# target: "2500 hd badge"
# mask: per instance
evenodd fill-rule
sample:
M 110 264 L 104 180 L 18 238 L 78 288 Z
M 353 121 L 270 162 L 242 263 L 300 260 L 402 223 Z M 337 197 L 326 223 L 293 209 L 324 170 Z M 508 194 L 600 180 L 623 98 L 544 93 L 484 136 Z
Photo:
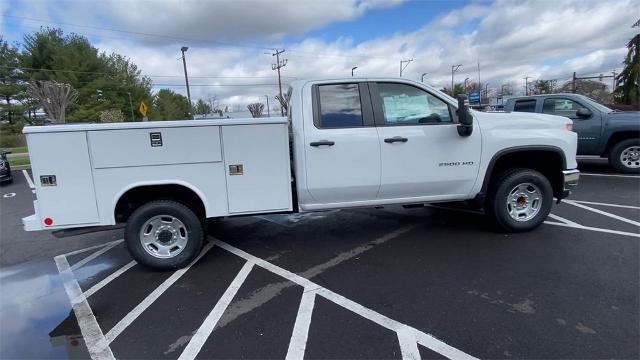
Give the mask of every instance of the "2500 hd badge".
M 464 166 L 470 166 L 474 164 L 474 162 L 472 161 L 465 161 L 463 162 L 443 162 L 439 163 L 439 167 L 459 166 L 463 165 Z

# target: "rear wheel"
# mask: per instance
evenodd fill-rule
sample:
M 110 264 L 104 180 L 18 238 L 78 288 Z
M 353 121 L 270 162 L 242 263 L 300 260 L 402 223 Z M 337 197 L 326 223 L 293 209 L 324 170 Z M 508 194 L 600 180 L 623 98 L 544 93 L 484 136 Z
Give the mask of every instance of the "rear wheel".
M 626 173 L 636 173 L 640 172 L 640 139 L 629 139 L 618 142 L 611 150 L 609 156 L 609 164 L 615 171 Z
M 129 218 L 125 230 L 125 238 L 128 249 L 134 259 L 142 264 L 155 269 L 166 270 L 178 269 L 187 265 L 197 256 L 202 247 L 204 236 L 202 223 L 195 213 L 185 205 L 174 201 L 160 200 L 147 203 L 135 210 Z
M 493 179 L 488 196 L 485 211 L 501 229 L 512 232 L 528 231 L 537 227 L 545 220 L 551 210 L 553 198 L 553 192 L 550 182 L 544 175 L 537 171 L 529 169 L 513 169 L 505 172 Z

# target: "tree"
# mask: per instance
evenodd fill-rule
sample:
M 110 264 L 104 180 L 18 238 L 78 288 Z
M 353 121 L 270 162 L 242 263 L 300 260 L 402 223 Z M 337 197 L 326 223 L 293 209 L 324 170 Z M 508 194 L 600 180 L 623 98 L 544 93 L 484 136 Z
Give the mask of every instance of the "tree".
M 18 118 L 22 117 L 24 112 L 27 108 L 26 103 L 28 100 L 26 93 L 26 84 L 24 83 L 22 74 L 19 69 L 19 54 L 18 49 L 14 46 L 10 46 L 0 35 L 0 96 L 4 103 L 0 111 L 0 118 L 12 123 Z
M 578 94 L 584 95 L 593 99 L 601 103 L 609 104 L 613 101 L 612 94 L 608 91 L 607 86 L 597 81 L 589 80 L 583 80 L 579 79 L 575 81 L 576 91 L 574 91 Z M 560 87 L 559 92 L 563 92 L 567 93 L 572 92 L 572 82 L 567 82 Z
M 120 109 L 108 109 L 110 110 L 105 110 L 100 113 L 100 122 L 105 123 L 123 122 L 126 120 L 125 119 L 124 115 Z
M 201 115 L 205 115 L 213 113 L 213 110 L 210 105 L 201 99 L 199 99 L 196 104 L 194 110 L 196 114 Z
M 622 103 L 636 106 L 640 105 L 640 33 L 636 33 L 634 37 L 627 43 L 628 52 L 623 63 L 624 64 L 624 68 L 620 74 L 616 77 L 616 85 L 615 92 L 617 100 Z M 632 26 L 633 27 L 640 27 L 640 19 Z
M 264 109 L 264 104 L 260 103 L 252 103 L 247 106 L 247 107 L 251 114 L 253 118 L 260 118 Z
M 69 84 L 78 90 L 78 104 L 69 110 L 68 121 L 77 121 L 98 120 L 102 111 L 118 108 L 124 113 L 131 113 L 129 95 L 136 104 L 142 101 L 149 101 L 151 97 L 151 82 L 149 78 L 141 75 L 140 69 L 127 58 L 115 53 L 111 54 L 99 53 L 98 49 L 92 46 L 87 38 L 76 34 L 65 35 L 60 29 L 44 28 L 37 32 L 25 35 L 23 41 L 23 50 L 20 56 L 23 72 L 28 80 L 51 80 Z M 140 115 L 136 113 L 136 118 L 141 119 Z
M 43 108 L 52 122 L 57 123 L 66 123 L 66 109 L 77 100 L 77 93 L 71 85 L 60 83 L 53 81 L 34 81 L 27 86 L 27 92 L 29 96 L 37 100 L 39 105 Z
M 552 81 L 548 80 L 537 80 L 529 84 L 529 86 L 528 93 L 532 95 L 544 94 L 548 94 L 552 93 Z
M 150 120 L 178 120 L 191 118 L 190 113 L 190 105 L 188 99 L 184 96 L 176 93 L 168 89 L 162 89 L 153 97 L 150 115 Z
M 290 100 L 289 95 L 288 93 L 285 93 L 281 98 L 280 95 L 276 95 L 275 97 L 278 101 L 280 104 L 281 109 L 283 109 L 284 116 L 286 116 L 288 115 L 288 111 L 289 101 Z

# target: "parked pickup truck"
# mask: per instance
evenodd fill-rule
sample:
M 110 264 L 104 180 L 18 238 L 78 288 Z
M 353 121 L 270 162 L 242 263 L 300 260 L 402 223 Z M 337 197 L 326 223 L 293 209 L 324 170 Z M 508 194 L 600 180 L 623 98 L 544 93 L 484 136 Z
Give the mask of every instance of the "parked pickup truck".
M 532 112 L 564 116 L 573 120 L 573 129 L 578 135 L 577 155 L 594 155 L 608 158 L 610 166 L 617 171 L 627 173 L 635 173 L 640 172 L 640 112 L 621 112 L 615 111 L 583 95 L 568 93 L 570 94 L 555 94 L 519 97 L 507 99 L 504 111 L 512 112 Z
M 540 225 L 548 215 L 554 200 L 566 197 L 579 178 L 575 156 L 577 139 L 568 118 L 536 114 L 493 114 L 470 111 L 464 97 L 456 100 L 429 86 L 403 79 L 348 79 L 296 81 L 289 88 L 290 101 L 287 118 L 201 120 L 25 127 L 36 188 L 35 214 L 22 219 L 26 231 L 114 225 L 125 222 L 125 238 L 129 251 L 138 262 L 155 268 L 170 269 L 185 266 L 198 254 L 204 241 L 203 220 L 208 218 L 391 205 L 411 205 L 440 202 L 467 201 L 479 204 L 498 225 L 508 231 L 527 231 Z

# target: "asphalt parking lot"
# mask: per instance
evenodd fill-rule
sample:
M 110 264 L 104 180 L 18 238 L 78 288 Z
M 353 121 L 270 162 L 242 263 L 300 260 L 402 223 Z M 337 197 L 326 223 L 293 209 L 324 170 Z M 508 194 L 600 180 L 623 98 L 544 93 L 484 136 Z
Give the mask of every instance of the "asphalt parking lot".
M 201 256 L 188 268 L 174 272 L 154 272 L 135 264 L 128 255 L 119 230 L 56 239 L 49 233 L 24 233 L 19 218 L 31 214 L 33 196 L 26 175 L 14 170 L 15 183 L 0 188 L 1 221 L 0 274 L 0 358 L 182 358 L 403 358 L 407 359 L 474 358 L 508 358 L 567 359 L 605 358 L 636 359 L 640 357 L 640 176 L 611 174 L 602 159 L 580 161 L 584 177 L 569 201 L 555 206 L 546 224 L 527 234 L 505 234 L 494 231 L 478 213 L 435 207 L 343 210 L 300 215 L 275 215 L 224 219 L 210 224 L 209 241 Z

